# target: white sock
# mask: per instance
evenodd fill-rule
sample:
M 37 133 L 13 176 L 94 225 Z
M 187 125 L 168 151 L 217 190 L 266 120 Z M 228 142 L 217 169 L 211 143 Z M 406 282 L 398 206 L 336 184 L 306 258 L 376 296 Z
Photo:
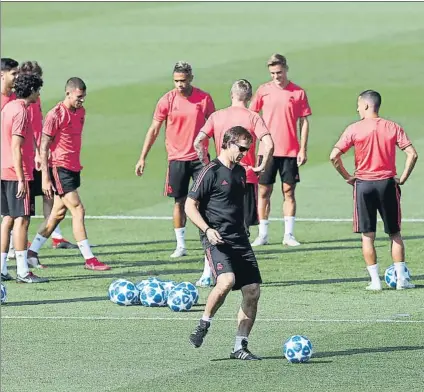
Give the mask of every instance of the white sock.
M 373 284 L 380 284 L 379 271 L 379 266 L 377 262 L 376 264 L 369 266 L 367 266 L 367 269 L 371 278 L 372 285 Z
M 404 280 L 406 279 L 405 273 L 405 269 L 406 263 L 404 262 L 395 262 L 394 264 L 396 275 L 397 275 L 397 279 Z
M 245 340 L 247 341 L 248 339 L 248 337 L 244 336 L 238 336 L 237 334 L 234 347 L 234 352 L 238 351 L 238 350 L 242 349 L 242 341 Z
M 10 239 L 9 248 L 9 252 L 13 250 L 14 250 L 13 243 L 13 233 L 11 230 L 10 235 Z
M 203 321 L 211 323 L 212 319 L 211 317 L 204 316 L 203 315 L 201 320 L 203 320 Z
M 176 237 L 177 243 L 177 248 L 184 248 L 185 250 L 185 227 L 181 228 L 174 229 Z
M 285 235 L 293 235 L 294 230 L 295 216 L 286 216 L 284 217 L 285 229 Z
M 7 254 L 9 253 L 1 253 L 1 274 L 6 275 L 8 273 L 7 264 Z
M 79 248 L 82 255 L 86 260 L 94 257 L 94 256 L 91 250 L 89 243 L 87 239 L 85 239 L 85 240 L 77 242 Z
M 63 239 L 62 233 L 60 228 L 59 225 L 58 225 L 53 232 L 51 236 L 54 239 L 60 240 Z
M 208 259 L 206 255 L 205 254 L 204 263 L 204 269 L 202 274 L 202 278 L 211 278 L 211 271 Z
M 31 244 L 30 248 L 28 249 L 36 253 L 39 253 L 39 251 L 44 244 L 47 240 L 47 238 L 42 236 L 41 235 L 37 233 L 34 239 Z
M 259 237 L 264 238 L 268 237 L 268 230 L 269 220 L 260 220 L 259 223 Z
M 25 277 L 29 272 L 29 270 L 27 260 L 27 250 L 23 250 L 25 251 L 16 251 L 17 274 L 22 277 Z

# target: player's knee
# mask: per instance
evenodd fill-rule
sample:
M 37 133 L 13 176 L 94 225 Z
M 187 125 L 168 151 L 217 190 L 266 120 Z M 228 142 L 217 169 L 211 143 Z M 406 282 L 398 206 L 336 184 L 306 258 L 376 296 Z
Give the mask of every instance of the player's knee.
M 17 230 L 23 230 L 21 229 L 27 230 L 29 226 L 30 221 L 30 217 L 24 216 L 26 217 L 19 217 L 14 219 L 14 223 L 13 228 Z
M 394 242 L 399 243 L 403 242 L 402 237 L 400 232 L 396 232 L 398 233 L 389 234 L 390 239 Z
M 284 184 L 283 189 L 284 199 L 287 201 L 295 201 L 295 189 L 293 186 L 286 184 Z
M 260 197 L 264 199 L 269 199 L 271 195 L 272 191 L 272 186 L 262 185 L 259 186 L 259 190 L 258 192 Z
M 225 294 L 226 295 L 231 290 L 235 283 L 235 279 L 234 274 L 223 274 L 217 277 L 216 288 L 221 291 L 221 294 Z
M 243 295 L 244 299 L 248 302 L 254 302 L 252 303 L 258 302 L 258 301 L 260 297 L 260 285 L 258 284 L 250 284 L 252 285 L 245 286 L 243 289 Z
M 7 228 L 11 230 L 13 228 L 14 222 L 14 218 L 10 216 L 4 216 L 2 219 L 2 226 Z
M 176 204 L 179 208 L 184 209 L 186 198 L 187 197 L 182 197 L 180 198 L 176 198 L 175 201 L 175 206 Z
M 72 208 L 71 213 L 73 218 L 82 219 L 84 219 L 85 215 L 85 209 L 82 203 L 81 203 L 76 206 Z

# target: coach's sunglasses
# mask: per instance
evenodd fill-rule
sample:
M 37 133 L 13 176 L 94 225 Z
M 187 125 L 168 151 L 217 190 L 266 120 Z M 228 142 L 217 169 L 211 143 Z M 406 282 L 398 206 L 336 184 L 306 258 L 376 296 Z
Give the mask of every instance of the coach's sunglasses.
M 236 145 L 241 153 L 246 152 L 249 150 L 249 147 L 247 147 L 241 146 L 234 142 L 232 143 L 235 145 Z

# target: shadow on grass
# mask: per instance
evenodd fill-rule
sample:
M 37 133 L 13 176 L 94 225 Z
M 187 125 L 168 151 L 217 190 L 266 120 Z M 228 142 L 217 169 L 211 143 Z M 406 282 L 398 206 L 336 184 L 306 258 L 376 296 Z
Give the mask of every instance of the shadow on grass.
M 106 294 L 105 296 L 87 297 L 80 298 L 62 299 L 41 300 L 27 301 L 9 302 L 7 303 L 7 307 L 21 306 L 31 305 L 35 305 L 58 304 L 68 303 L 83 302 L 95 302 L 109 300 Z
M 337 243 L 356 242 L 361 243 L 361 238 L 359 234 L 358 237 L 347 238 L 341 239 L 331 239 L 327 240 L 311 241 L 305 241 L 301 243 L 303 244 L 322 244 Z M 404 241 L 405 240 L 409 240 L 424 239 L 424 235 L 413 235 L 409 236 L 403 236 Z M 389 246 L 389 238 L 388 236 L 384 237 L 385 236 L 381 237 L 377 237 L 375 242 L 386 242 Z

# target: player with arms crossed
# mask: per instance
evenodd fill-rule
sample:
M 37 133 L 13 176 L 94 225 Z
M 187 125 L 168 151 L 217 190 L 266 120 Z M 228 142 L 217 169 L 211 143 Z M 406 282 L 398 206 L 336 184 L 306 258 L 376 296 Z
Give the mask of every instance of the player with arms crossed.
M 238 315 L 238 329 L 234 349 L 230 355 L 231 359 L 250 360 L 256 360 L 261 359 L 248 350 L 248 338 L 255 320 L 260 292 L 261 277 L 257 261 L 250 244 L 244 223 L 244 196 L 246 184 L 246 171 L 239 163 L 248 152 L 253 140 L 251 133 L 241 126 L 235 126 L 226 131 L 223 137 L 221 151 L 218 157 L 205 166 L 194 183 L 188 196 L 185 207 L 186 214 L 190 219 L 200 230 L 202 243 L 216 281 L 216 285 L 209 294 L 203 315 L 198 325 L 189 338 L 190 343 L 197 348 L 201 346 L 211 324 L 212 319 L 231 290 L 241 290 L 243 299 Z
M 347 182 L 354 187 L 354 232 L 362 234 L 362 250 L 366 265 L 372 281 L 365 289 L 376 291 L 382 290 L 375 246 L 377 210 L 383 220 L 385 232 L 390 236 L 392 257 L 397 275 L 397 289 L 408 289 L 414 287 L 405 274 L 405 249 L 400 227 L 401 221 L 400 188 L 408 179 L 414 167 L 418 157 L 416 151 L 401 126 L 394 122 L 381 118 L 378 113 L 381 103 L 381 95 L 377 92 L 369 89 L 360 94 L 357 104 L 357 109 L 361 120 L 348 126 L 331 152 L 330 159 L 336 169 Z M 355 152 L 355 172 L 354 176 L 348 173 L 343 164 L 341 156 L 353 147 Z M 396 147 L 402 149 L 406 155 L 405 168 L 399 180 L 396 176 Z
M 273 159 L 259 178 L 259 196 L 258 200 L 259 224 L 259 234 L 251 246 L 258 246 L 268 244 L 268 229 L 271 204 L 270 200 L 277 172 L 279 172 L 282 184 L 282 192 L 284 197 L 283 208 L 285 227 L 285 233 L 283 239 L 283 244 L 289 246 L 299 246 L 300 244 L 294 236 L 294 227 L 296 210 L 295 187 L 300 180 L 299 173 L 299 167 L 305 164 L 307 160 L 307 146 L 309 131 L 309 124 L 308 117 L 312 114 L 305 91 L 287 78 L 288 67 L 286 58 L 279 54 L 274 54 L 268 61 L 267 65 L 273 81 L 260 85 L 250 105 L 250 109 L 256 112 L 262 111 L 262 116 L 274 142 L 274 148 Z M 260 162 L 264 153 L 263 146 L 258 153 Z M 298 124 L 300 129 L 300 144 L 297 133 Z
M 42 79 L 37 75 L 21 75 L 16 79 L 14 84 L 16 99 L 5 105 L 1 111 L 1 213 L 3 217 L 1 227 L 1 280 L 13 280 L 7 269 L 7 253 L 9 249 L 10 234 L 13 229 L 17 269 L 16 282 L 21 283 L 38 283 L 47 282 L 49 279 L 38 277 L 29 271 L 27 257 L 28 229 L 31 215 L 34 215 L 34 209 L 30 202 L 30 187 L 29 183 L 33 178 L 33 172 L 35 160 L 34 141 L 32 128 L 29 120 L 28 109 L 30 104 L 36 102 L 39 95 L 39 91 L 43 84 Z
M 87 238 L 84 218 L 85 211 L 78 192 L 80 185 L 80 173 L 82 169 L 80 157 L 83 127 L 85 119 L 85 110 L 83 106 L 86 95 L 86 85 L 80 78 L 72 77 L 67 82 L 65 88 L 65 99 L 48 112 L 44 122 L 40 148 L 42 179 L 42 189 L 47 198 L 52 198 L 54 193 L 54 203 L 49 217 L 43 222 L 28 251 L 28 256 L 34 266 L 39 264 L 38 253 L 40 249 L 57 226 L 64 218 L 68 210 L 72 213 L 72 219 L 73 233 L 85 262 L 85 269 L 104 271 L 109 270 L 109 266 L 99 261 L 93 254 Z M 49 150 L 51 150 L 51 168 L 48 162 Z
M 248 80 L 242 79 L 233 83 L 231 90 L 231 106 L 217 111 L 211 115 L 195 140 L 194 145 L 200 160 L 207 164 L 208 160 L 204 153 L 204 140 L 213 137 L 215 142 L 216 154 L 219 156 L 225 132 L 232 127 L 239 125 L 248 130 L 251 134 L 253 139 L 249 150 L 240 162 L 246 171 L 246 189 L 244 199 L 244 218 L 247 231 L 250 226 L 258 225 L 257 202 L 257 194 L 258 174 L 264 170 L 269 160 L 272 156 L 274 146 L 271 136 L 262 119 L 257 113 L 247 109 L 247 105 L 252 96 L 252 87 Z M 202 276 L 196 283 L 197 286 L 206 287 L 211 286 L 211 272 L 207 256 L 205 260 L 204 270 Z M 262 146 L 263 158 L 260 166 L 255 167 L 256 161 L 256 142 L 259 139 Z
M 177 242 L 177 247 L 170 257 L 176 258 L 186 255 L 185 235 L 186 215 L 184 211 L 184 205 L 189 189 L 190 177 L 194 180 L 203 166 L 198 157 L 193 145 L 195 139 L 207 119 L 215 110 L 213 100 L 209 94 L 191 85 L 193 79 L 192 68 L 187 62 L 177 62 L 174 68 L 173 75 L 175 88 L 164 95 L 157 104 L 150 127 L 147 132 L 141 154 L 135 168 L 136 176 L 142 176 L 145 170 L 145 161 L 150 150 L 158 136 L 162 125 L 165 120 L 166 126 L 165 141 L 169 164 L 165 186 L 165 194 L 175 200 L 173 215 L 174 228 Z

